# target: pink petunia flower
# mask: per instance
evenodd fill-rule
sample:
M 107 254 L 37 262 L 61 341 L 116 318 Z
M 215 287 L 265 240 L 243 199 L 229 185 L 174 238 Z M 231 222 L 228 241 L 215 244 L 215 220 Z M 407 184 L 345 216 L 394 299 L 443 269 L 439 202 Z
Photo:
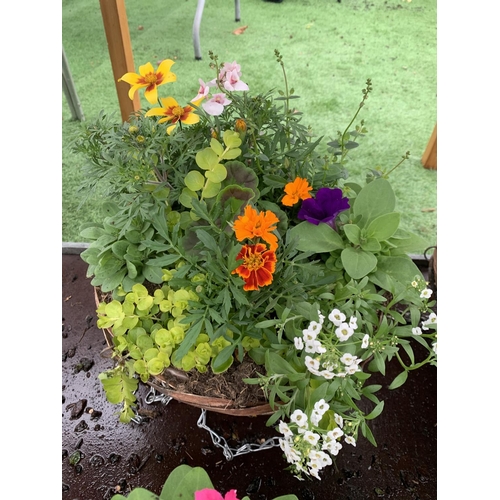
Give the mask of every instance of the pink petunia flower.
M 210 115 L 215 116 L 219 116 L 223 111 L 225 106 L 226 106 L 232 102 L 231 100 L 227 99 L 224 93 L 213 94 L 212 98 L 202 104 L 203 109 Z
M 195 494 L 194 500 L 238 500 L 236 493 L 237 493 L 235 489 L 231 490 L 223 497 L 217 490 L 207 488 L 202 490 L 196 491 Z

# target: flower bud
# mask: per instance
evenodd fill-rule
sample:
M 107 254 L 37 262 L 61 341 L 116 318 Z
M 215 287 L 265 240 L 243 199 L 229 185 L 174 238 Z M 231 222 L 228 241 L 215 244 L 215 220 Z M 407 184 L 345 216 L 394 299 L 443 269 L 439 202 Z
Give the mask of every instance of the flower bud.
M 239 134 L 246 132 L 247 128 L 247 124 L 246 123 L 243 119 L 239 118 L 235 120 L 235 129 Z

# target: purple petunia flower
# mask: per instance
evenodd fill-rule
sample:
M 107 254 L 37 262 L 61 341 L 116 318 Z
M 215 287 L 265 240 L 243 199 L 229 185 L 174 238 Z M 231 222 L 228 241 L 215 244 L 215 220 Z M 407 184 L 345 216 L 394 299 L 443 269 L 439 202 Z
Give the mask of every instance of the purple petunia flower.
M 313 224 L 317 225 L 321 222 L 326 223 L 334 229 L 336 229 L 335 220 L 339 213 L 350 208 L 348 198 L 342 197 L 342 190 L 338 188 L 331 188 L 325 187 L 318 190 L 315 198 L 310 198 L 303 200 L 301 207 L 297 215 L 299 219 L 308 221 Z

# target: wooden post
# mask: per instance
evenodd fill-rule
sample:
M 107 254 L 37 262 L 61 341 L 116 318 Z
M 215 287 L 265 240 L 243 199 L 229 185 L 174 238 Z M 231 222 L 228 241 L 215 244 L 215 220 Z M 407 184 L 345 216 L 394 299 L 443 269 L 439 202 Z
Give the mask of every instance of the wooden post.
M 130 88 L 129 84 L 117 81 L 127 72 L 136 72 L 134 64 L 124 0 L 99 0 L 108 46 L 116 89 L 117 91 L 122 120 L 127 121 L 132 113 L 139 110 L 141 106 L 139 96 L 137 91 L 132 101 L 128 96 L 128 92 Z
M 432 133 L 430 139 L 422 157 L 421 161 L 424 167 L 425 168 L 430 169 L 437 170 L 437 124 L 436 124 Z

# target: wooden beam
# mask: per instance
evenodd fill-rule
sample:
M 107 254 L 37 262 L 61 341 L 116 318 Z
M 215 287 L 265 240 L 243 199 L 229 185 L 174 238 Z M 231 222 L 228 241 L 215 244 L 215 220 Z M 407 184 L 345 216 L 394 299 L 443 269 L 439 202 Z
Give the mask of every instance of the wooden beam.
M 130 88 L 129 84 L 117 81 L 127 72 L 136 72 L 132 52 L 129 29 L 124 0 L 99 0 L 106 35 L 113 73 L 122 119 L 123 121 L 127 121 L 132 113 L 139 110 L 141 106 L 139 96 L 137 91 L 132 101 L 128 96 L 128 92 Z
M 436 124 L 432 133 L 429 141 L 422 157 L 421 161 L 424 167 L 425 168 L 430 169 L 437 170 L 437 124 Z

